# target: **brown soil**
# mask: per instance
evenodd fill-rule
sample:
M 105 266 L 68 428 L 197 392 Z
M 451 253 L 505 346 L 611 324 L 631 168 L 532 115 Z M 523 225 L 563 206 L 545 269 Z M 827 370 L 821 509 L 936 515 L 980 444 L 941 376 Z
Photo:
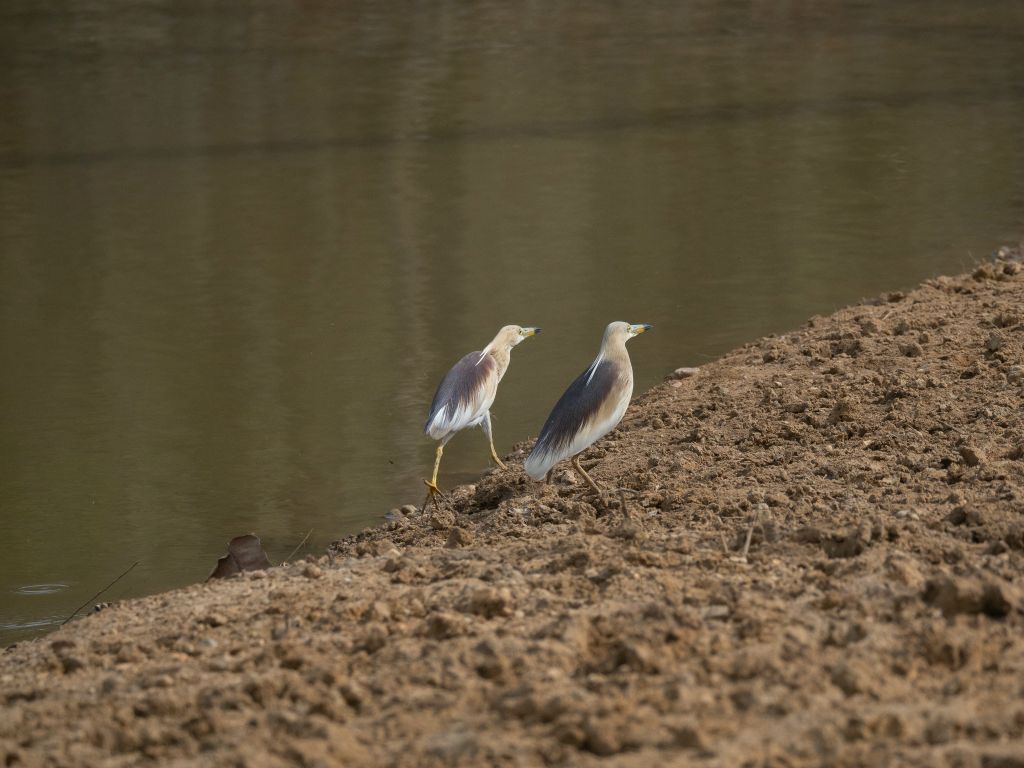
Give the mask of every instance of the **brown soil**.
M 134 765 L 154 759 L 175 764 L 462 766 L 501 765 L 882 765 L 1024 767 L 1024 270 L 1010 258 L 960 277 L 934 279 L 910 294 L 895 293 L 739 349 L 691 376 L 681 374 L 637 399 L 619 429 L 584 456 L 597 482 L 617 488 L 606 512 L 567 468 L 547 488 L 528 482 L 521 470 L 524 444 L 503 470 L 455 491 L 441 509 L 413 513 L 338 543 L 328 557 L 116 605 L 0 656 L 0 755 L 7 765 Z

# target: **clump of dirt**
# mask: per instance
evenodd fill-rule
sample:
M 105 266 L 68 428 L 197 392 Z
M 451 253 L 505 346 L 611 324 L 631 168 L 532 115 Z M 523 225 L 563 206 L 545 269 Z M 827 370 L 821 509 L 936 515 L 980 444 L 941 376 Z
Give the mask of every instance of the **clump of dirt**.
M 551 486 L 532 484 L 520 469 L 528 444 L 519 445 L 508 466 L 454 492 L 435 509 L 395 511 L 383 526 L 337 542 L 325 558 L 119 604 L 0 656 L 0 754 L 5 764 L 128 765 L 155 760 L 223 765 L 656 765 L 673 758 L 704 765 L 1024 765 L 1024 367 L 1024 270 L 1009 256 L 961 277 L 939 277 L 908 293 L 893 293 L 741 348 L 698 371 L 684 369 L 635 401 L 618 429 L 584 455 L 584 467 L 609 491 L 606 512 L 570 469 L 559 469 Z

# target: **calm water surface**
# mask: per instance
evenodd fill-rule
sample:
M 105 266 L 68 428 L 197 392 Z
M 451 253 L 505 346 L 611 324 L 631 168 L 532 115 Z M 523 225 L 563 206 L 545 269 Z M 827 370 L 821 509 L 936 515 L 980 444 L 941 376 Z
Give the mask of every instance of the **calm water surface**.
M 493 411 L 498 452 L 536 433 L 564 386 L 592 359 L 607 321 L 653 322 L 656 330 L 631 344 L 639 391 L 678 365 L 700 365 L 733 346 L 866 296 L 965 267 L 1024 230 L 1024 9 L 1020 2 L 836 2 L 470 3 L 202 3 L 8 0 L 0 15 L 0 644 L 49 628 L 137 559 L 141 564 L 102 599 L 119 599 L 203 579 L 231 535 L 257 531 L 276 562 L 313 530 L 307 552 L 376 521 L 393 505 L 420 500 L 434 449 L 420 431 L 434 387 L 449 365 L 509 322 L 544 326 L 545 334 L 518 347 Z M 469 480 L 487 467 L 486 440 L 478 430 L 455 438 L 445 455 L 441 484 Z

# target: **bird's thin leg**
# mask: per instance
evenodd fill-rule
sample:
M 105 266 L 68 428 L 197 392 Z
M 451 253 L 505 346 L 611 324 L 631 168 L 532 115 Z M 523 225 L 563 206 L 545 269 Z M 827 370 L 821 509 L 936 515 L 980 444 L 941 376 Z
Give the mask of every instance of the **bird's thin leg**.
M 436 456 L 431 481 L 423 480 L 428 489 L 428 493 L 427 498 L 424 503 L 424 509 L 425 511 L 428 503 L 432 498 L 436 494 L 442 493 L 437 485 L 437 477 L 444 448 L 449 438 L 445 438 L 440 442 L 436 450 Z
M 496 453 L 493 443 L 490 414 L 488 410 L 483 417 L 482 426 L 488 438 L 489 442 L 491 456 L 498 466 L 503 469 L 506 469 L 506 465 L 499 458 Z
M 550 484 L 553 474 L 554 469 L 552 468 L 553 469 L 549 469 L 545 476 L 545 481 L 544 479 L 545 484 Z
M 601 507 L 607 509 L 604 499 L 602 490 L 583 468 L 580 464 L 579 454 L 572 457 L 572 463 L 577 472 L 582 476 L 598 496 Z

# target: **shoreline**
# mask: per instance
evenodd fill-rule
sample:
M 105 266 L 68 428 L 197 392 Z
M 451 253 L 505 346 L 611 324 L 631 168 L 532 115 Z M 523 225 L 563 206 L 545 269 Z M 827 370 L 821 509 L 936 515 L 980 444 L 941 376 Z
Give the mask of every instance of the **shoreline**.
M 0 752 L 9 764 L 135 764 L 154 759 L 249 765 L 652 765 L 675 759 L 703 765 L 788 764 L 1024 765 L 1024 709 L 1018 685 L 1024 673 L 1024 275 L 1018 252 L 991 263 L 811 319 L 798 330 L 753 341 L 688 375 L 679 374 L 635 398 L 619 427 L 584 454 L 584 467 L 613 494 L 605 514 L 565 462 L 549 487 L 527 480 L 521 468 L 529 443 L 515 445 L 508 467 L 451 490 L 441 507 L 404 515 L 335 542 L 324 557 L 119 603 L 0 653 Z

